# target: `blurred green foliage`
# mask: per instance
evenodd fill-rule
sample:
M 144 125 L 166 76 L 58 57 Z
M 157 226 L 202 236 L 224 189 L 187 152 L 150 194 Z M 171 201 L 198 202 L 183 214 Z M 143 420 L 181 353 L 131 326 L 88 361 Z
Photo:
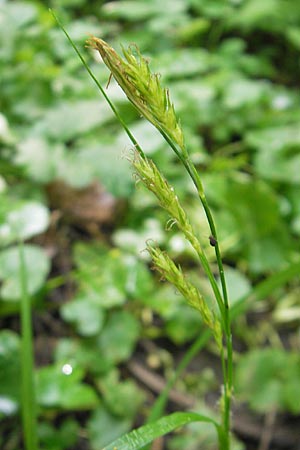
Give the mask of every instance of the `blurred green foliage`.
M 55 347 L 47 361 L 36 373 L 40 423 L 39 432 L 43 448 L 50 450 L 73 449 L 79 442 L 87 448 L 98 449 L 130 428 L 136 419 L 146 412 L 144 392 L 118 365 L 126 365 L 139 343 L 150 338 L 168 339 L 170 348 L 188 343 L 202 331 L 199 319 L 173 290 L 159 281 L 149 269 L 147 255 L 141 251 L 149 237 L 166 247 L 190 273 L 208 299 L 212 296 L 203 275 L 197 272 L 192 251 L 176 230 L 165 228 L 166 219 L 153 198 L 135 183 L 128 161 L 121 155 L 130 153 L 130 144 L 68 43 L 42 1 L 2 1 L 0 5 L 0 308 L 2 330 L 0 334 L 0 412 L 1 448 L 8 449 L 11 442 L 19 442 L 20 430 L 12 420 L 19 408 L 19 328 L 17 319 L 19 292 L 16 244 L 19 239 L 27 240 L 25 255 L 29 273 L 28 286 L 37 313 L 63 325 L 63 331 L 54 336 Z M 104 87 L 109 75 L 94 53 L 83 48 L 88 34 L 100 36 L 117 48 L 135 41 L 168 87 L 184 129 L 189 150 L 202 178 L 216 218 L 228 277 L 230 296 L 233 303 L 244 297 L 258 282 L 299 260 L 300 210 L 300 93 L 300 3 L 294 0 L 204 0 L 56 1 L 49 2 L 65 25 Z M 236 398 L 247 402 L 254 410 L 265 413 L 273 408 L 295 414 L 299 413 L 298 383 L 299 314 L 290 313 L 299 309 L 299 280 L 293 279 L 288 285 L 276 289 L 258 305 L 252 302 L 249 313 L 255 316 L 255 324 L 243 318 L 236 319 L 235 332 L 244 349 L 244 355 L 237 355 Z M 195 193 L 157 132 L 139 117 L 112 79 L 107 91 L 146 153 L 153 158 L 182 197 L 208 254 L 213 258 L 202 211 L 196 208 Z M 60 179 L 79 192 L 98 181 L 121 207 L 108 225 L 93 219 L 77 222 L 66 215 L 62 206 L 53 206 L 48 186 Z M 195 434 L 194 430 L 169 442 L 171 448 L 194 448 Z M 165 375 L 171 374 L 173 366 L 158 353 L 154 355 Z M 41 325 L 35 324 L 36 335 L 50 333 Z M 84 210 L 96 208 L 95 201 L 81 206 Z M 287 350 L 278 347 L 283 333 Z M 267 348 L 255 348 L 270 343 Z

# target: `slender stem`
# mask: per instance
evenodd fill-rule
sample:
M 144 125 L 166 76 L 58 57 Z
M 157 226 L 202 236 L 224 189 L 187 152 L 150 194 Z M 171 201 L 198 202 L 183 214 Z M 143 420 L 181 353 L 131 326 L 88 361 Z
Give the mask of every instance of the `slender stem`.
M 184 165 L 188 170 L 189 174 L 192 174 L 192 179 L 197 189 L 198 194 L 204 209 L 212 235 L 215 239 L 215 251 L 221 283 L 223 295 L 224 307 L 220 309 L 224 323 L 227 356 L 226 361 L 222 350 L 221 354 L 222 368 L 224 382 L 223 405 L 223 411 L 222 418 L 224 433 L 226 439 L 223 450 L 228 450 L 230 447 L 230 421 L 231 399 L 233 378 L 232 355 L 232 339 L 231 328 L 230 311 L 225 276 L 218 240 L 217 232 L 213 217 L 206 199 L 201 181 L 196 169 L 192 162 L 187 158 Z
M 222 288 L 225 308 L 229 311 L 229 306 L 227 290 L 225 277 L 223 265 L 221 256 L 220 251 L 220 249 L 217 237 L 217 232 L 213 217 L 212 215 L 206 199 L 205 195 L 203 195 L 201 201 L 207 217 L 212 235 L 215 239 L 215 247 L 214 245 L 216 256 L 217 262 L 219 270 L 220 277 Z
M 227 292 L 226 283 L 223 265 L 218 240 L 217 232 L 213 217 L 206 199 L 202 183 L 198 173 L 194 165 L 191 161 L 186 150 L 182 154 L 176 145 L 162 129 L 158 129 L 164 138 L 176 154 L 183 164 L 190 176 L 196 188 L 207 218 L 212 236 L 216 239 L 215 250 L 216 256 L 220 277 L 222 287 L 224 304 L 226 309 L 229 310 L 228 296 Z M 229 314 L 227 313 L 226 315 L 228 331 L 229 331 Z
M 195 167 L 188 158 L 186 150 L 184 154 L 180 152 L 176 145 L 163 130 L 159 128 L 159 130 L 162 135 L 181 161 L 192 179 L 199 195 L 200 199 L 203 205 L 203 198 L 205 199 L 203 188 L 200 178 L 197 172 Z M 223 302 L 222 298 L 220 294 L 219 288 L 213 275 L 208 261 L 203 252 L 200 253 L 197 249 L 195 249 L 209 279 L 217 301 L 218 305 L 222 318 L 225 318 L 225 314 Z M 218 254 L 217 258 L 221 281 L 223 279 L 222 285 L 223 295 L 226 299 L 228 305 L 227 295 L 226 284 L 224 276 L 224 272 L 221 259 L 219 247 L 218 248 Z M 208 207 L 207 203 L 204 209 L 206 213 L 211 230 L 211 232 L 216 238 L 216 230 L 212 216 Z M 228 325 L 225 320 L 225 324 L 228 330 Z M 226 307 L 225 298 L 224 303 Z M 223 278 L 221 275 L 222 272 Z
M 193 181 L 204 209 L 208 222 L 212 236 L 215 238 L 215 251 L 219 272 L 222 287 L 224 304 L 226 309 L 229 310 L 229 306 L 227 290 L 225 277 L 223 265 L 219 245 L 217 232 L 214 220 L 208 204 L 206 197 L 204 193 L 203 186 L 198 173 L 194 165 L 189 158 L 185 158 L 184 164 Z
M 227 354 L 227 366 L 225 361 L 224 350 L 221 351 L 221 357 L 224 382 L 224 404 L 223 423 L 220 431 L 219 438 L 222 450 L 229 450 L 230 414 L 230 408 L 232 381 L 232 343 L 230 327 L 230 323 L 229 306 L 224 271 L 220 252 L 215 224 L 204 194 L 202 183 L 195 167 L 191 161 L 185 148 L 179 149 L 165 131 L 161 129 L 158 124 L 157 128 L 181 161 L 192 179 L 204 208 L 212 234 L 216 241 L 215 250 L 221 282 L 223 295 L 223 300 L 220 294 L 215 278 L 212 273 L 208 262 L 205 256 L 202 252 L 197 252 L 204 268 L 208 276 L 216 298 L 220 311 L 226 338 Z M 50 10 L 58 24 L 61 28 L 91 77 L 104 97 L 127 134 L 129 138 L 143 158 L 145 157 L 144 153 L 124 121 L 100 84 L 90 69 L 65 29 L 53 11 Z
M 136 149 L 144 159 L 145 155 L 144 152 L 131 132 L 120 114 L 113 103 L 110 99 L 101 85 L 91 70 L 83 57 L 76 46 L 68 33 L 56 15 L 53 10 L 49 9 L 55 20 L 66 36 L 68 40 L 90 76 L 93 80 L 113 112 L 125 131 L 131 141 Z
M 216 298 L 221 315 L 223 327 L 225 332 L 225 341 L 227 353 L 227 357 L 225 360 L 224 349 L 220 353 L 224 384 L 222 420 L 222 430 L 223 428 L 221 450 L 229 450 L 230 446 L 230 413 L 231 409 L 232 377 L 232 341 L 230 313 L 226 282 L 215 223 L 205 196 L 203 186 L 198 173 L 194 165 L 191 161 L 186 150 L 180 151 L 177 146 L 165 132 L 160 128 L 158 128 L 164 138 L 173 150 L 183 164 L 191 178 L 197 190 L 198 195 L 204 209 L 212 235 L 215 239 L 215 251 L 222 288 L 223 298 L 222 299 L 215 279 L 211 271 L 208 261 L 203 253 L 197 252 L 200 260 L 208 276 Z
M 226 334 L 226 323 L 224 320 L 224 306 L 220 292 L 215 278 L 212 272 L 208 261 L 204 253 L 202 253 L 196 250 L 199 258 L 204 269 L 207 275 L 214 293 L 218 306 L 223 323 L 223 327 Z
M 20 273 L 19 273 L 21 289 L 21 346 L 22 350 L 21 355 L 21 383 L 22 405 L 22 415 L 24 442 L 24 448 L 27 450 L 38 450 L 37 427 L 36 407 L 34 385 L 33 349 L 32 327 L 30 299 L 28 294 L 26 266 L 23 243 L 19 242 L 19 249 Z

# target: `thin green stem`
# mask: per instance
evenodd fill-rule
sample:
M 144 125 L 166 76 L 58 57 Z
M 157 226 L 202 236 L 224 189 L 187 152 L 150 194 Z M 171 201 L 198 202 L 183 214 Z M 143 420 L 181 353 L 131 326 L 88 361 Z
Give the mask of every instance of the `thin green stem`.
M 218 243 L 216 243 L 218 247 L 218 254 L 217 258 L 220 275 L 222 282 L 222 287 L 224 299 L 223 301 L 217 284 L 212 272 L 208 261 L 203 252 L 201 253 L 196 249 L 198 256 L 209 279 L 217 301 L 221 316 L 224 320 L 224 324 L 228 332 L 228 318 L 226 321 L 226 313 L 224 309 L 224 305 L 228 305 L 226 285 L 220 252 Z M 159 131 L 183 164 L 195 185 L 201 201 L 204 207 L 203 200 L 205 197 L 201 181 L 196 169 L 189 159 L 186 150 L 184 154 L 180 152 L 176 145 L 160 127 Z M 216 228 L 208 205 L 205 202 L 206 206 L 204 208 L 212 234 L 216 237 Z
M 218 240 L 217 232 L 213 217 L 212 215 L 208 204 L 205 195 L 203 195 L 201 199 L 203 207 L 205 211 L 212 235 L 215 239 L 215 247 L 214 245 L 215 250 L 218 267 L 219 271 L 223 294 L 224 303 L 226 311 L 227 310 L 229 310 L 229 306 L 227 290 L 225 277 L 223 265 Z
M 93 80 L 113 112 L 125 131 L 131 141 L 136 149 L 144 159 L 145 155 L 144 152 L 131 132 L 122 117 L 113 103 L 110 99 L 101 85 L 91 70 L 83 57 L 76 46 L 68 33 L 56 15 L 53 10 L 49 9 L 49 10 L 53 16 L 57 23 L 64 33 L 88 73 Z
M 223 265 L 219 245 L 217 232 L 214 220 L 204 192 L 203 186 L 198 173 L 194 165 L 189 158 L 185 158 L 184 164 L 193 181 L 198 193 L 199 197 L 204 209 L 210 229 L 211 233 L 215 240 L 215 251 L 219 272 L 222 288 L 224 304 L 226 309 L 229 310 L 229 306 L 227 290 L 225 277 Z M 228 323 L 229 326 L 229 317 L 227 317 Z
M 176 145 L 165 131 L 158 125 L 157 128 L 181 161 L 189 174 L 196 188 L 205 211 L 212 235 L 216 241 L 215 250 L 222 287 L 223 299 L 221 295 L 214 276 L 205 255 L 201 252 L 197 251 L 200 260 L 208 277 L 215 295 L 218 306 L 219 307 L 226 338 L 227 354 L 227 361 L 225 361 L 224 350 L 222 349 L 221 354 L 222 366 L 224 381 L 224 411 L 222 421 L 222 425 L 220 429 L 219 438 L 222 450 L 229 450 L 230 412 L 230 408 L 232 381 L 232 344 L 230 326 L 229 306 L 224 271 L 218 242 L 217 233 L 213 218 L 206 200 L 202 184 L 197 171 L 194 165 L 191 161 L 185 148 L 180 148 Z M 129 138 L 142 157 L 145 157 L 144 153 L 124 121 L 100 84 L 90 69 L 82 56 L 56 15 L 52 11 L 52 14 L 64 33 L 91 77 L 104 97 L 127 134 Z
M 19 272 L 21 291 L 21 346 L 22 350 L 21 355 L 21 387 L 22 409 L 22 415 L 24 442 L 24 448 L 27 450 L 38 450 L 37 427 L 36 404 L 35 400 L 34 381 L 33 347 L 32 329 L 31 310 L 30 299 L 28 294 L 26 266 L 23 243 L 19 242 L 19 249 L 20 273 Z
M 197 189 L 198 194 L 204 209 L 209 225 L 211 233 L 215 241 L 215 251 L 221 283 L 223 296 L 223 306 L 220 310 L 224 324 L 226 346 L 227 352 L 226 363 L 223 351 L 221 355 L 224 384 L 223 405 L 223 411 L 222 418 L 224 433 L 226 437 L 225 447 L 221 450 L 228 450 L 230 447 L 230 421 L 231 399 L 233 378 L 232 351 L 232 342 L 231 325 L 229 304 L 225 277 L 216 228 L 212 214 L 206 199 L 201 181 L 196 169 L 188 157 L 185 166 L 189 168 L 188 172 L 192 175 L 192 179 Z
M 225 309 L 229 310 L 229 306 L 227 290 L 225 277 L 218 239 L 215 223 L 205 196 L 203 186 L 201 180 L 197 171 L 194 165 L 191 161 L 189 157 L 187 152 L 181 153 L 177 146 L 161 128 L 159 131 L 181 161 L 189 174 L 196 188 L 207 218 L 212 236 L 215 238 L 215 250 L 216 256 L 222 288 L 223 294 L 223 298 Z M 230 325 L 229 318 L 229 313 L 225 313 L 226 317 L 227 331 L 229 332 Z
M 204 253 L 202 251 L 202 253 L 196 250 L 201 263 L 207 276 L 209 280 L 215 296 L 216 302 L 217 302 L 221 317 L 223 323 L 223 327 L 226 334 L 226 324 L 224 320 L 224 306 L 220 292 L 215 278 L 212 272 L 208 261 Z

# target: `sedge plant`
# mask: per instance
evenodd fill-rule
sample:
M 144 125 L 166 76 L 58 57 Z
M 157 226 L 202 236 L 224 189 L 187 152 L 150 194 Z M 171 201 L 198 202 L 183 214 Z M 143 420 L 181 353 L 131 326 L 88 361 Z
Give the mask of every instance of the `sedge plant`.
M 230 450 L 230 417 L 232 390 L 232 342 L 229 303 L 223 266 L 215 222 L 205 195 L 201 178 L 189 155 L 182 128 L 177 116 L 168 90 L 162 86 L 159 74 L 151 73 L 148 61 L 142 56 L 136 46 L 131 46 L 127 49 L 123 48 L 123 58 L 104 41 L 92 36 L 87 42 L 88 46 L 98 51 L 111 74 L 139 113 L 155 126 L 177 156 L 193 182 L 200 201 L 204 209 L 211 232 L 210 241 L 214 247 L 221 285 L 220 289 L 197 234 L 175 192 L 153 161 L 147 157 L 107 94 L 96 78 L 66 31 L 55 15 L 57 21 L 102 94 L 112 109 L 134 146 L 132 162 L 136 175 L 143 185 L 156 196 L 160 205 L 168 214 L 171 220 L 183 234 L 194 250 L 211 285 L 215 300 L 215 308 L 211 307 L 197 287 L 189 280 L 182 270 L 167 253 L 157 246 L 148 242 L 147 249 L 152 259 L 154 268 L 182 294 L 190 306 L 197 310 L 215 342 L 219 352 L 223 376 L 223 383 L 220 402 L 220 420 L 216 421 L 210 417 L 190 412 L 177 412 L 154 421 L 150 421 L 145 425 L 121 437 L 107 446 L 104 450 L 133 450 L 142 448 L 157 437 L 164 435 L 178 427 L 194 421 L 206 422 L 216 428 L 220 450 Z

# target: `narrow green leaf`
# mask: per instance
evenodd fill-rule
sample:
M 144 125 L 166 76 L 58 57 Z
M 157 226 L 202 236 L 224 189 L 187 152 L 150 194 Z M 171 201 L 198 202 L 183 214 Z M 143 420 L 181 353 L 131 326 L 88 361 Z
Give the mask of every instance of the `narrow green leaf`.
M 102 450 L 136 450 L 140 449 L 151 441 L 172 431 L 177 428 L 192 422 L 206 422 L 215 426 L 218 433 L 220 432 L 218 424 L 211 418 L 191 412 L 178 412 L 164 417 L 157 421 L 143 426 L 126 434 L 122 437 L 114 441 Z

